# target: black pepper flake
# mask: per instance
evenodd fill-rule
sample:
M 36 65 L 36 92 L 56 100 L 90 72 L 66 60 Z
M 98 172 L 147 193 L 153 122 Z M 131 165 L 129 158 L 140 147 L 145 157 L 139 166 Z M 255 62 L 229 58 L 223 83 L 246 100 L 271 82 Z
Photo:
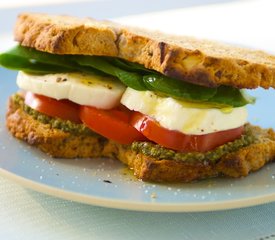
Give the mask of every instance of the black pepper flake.
M 103 182 L 107 183 L 111 183 L 109 184 L 113 183 L 109 180 L 103 180 Z
M 65 78 L 58 77 L 56 80 L 56 82 L 58 82 L 59 83 L 60 82 L 64 82 L 68 80 Z

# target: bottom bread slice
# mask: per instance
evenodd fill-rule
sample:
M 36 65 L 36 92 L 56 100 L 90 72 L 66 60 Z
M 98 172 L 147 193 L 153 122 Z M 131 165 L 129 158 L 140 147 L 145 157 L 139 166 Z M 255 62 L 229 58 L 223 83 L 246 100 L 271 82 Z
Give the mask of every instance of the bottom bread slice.
M 252 126 L 252 131 L 258 139 L 258 141 L 231 153 L 224 154 L 219 160 L 214 162 L 208 161 L 184 161 L 168 159 L 159 159 L 151 157 L 135 151 L 128 145 L 119 144 L 95 134 L 73 134 L 53 127 L 49 124 L 45 124 L 26 113 L 22 107 L 14 102 L 14 98 L 10 97 L 8 111 L 6 117 L 6 125 L 10 132 L 17 138 L 37 147 L 53 157 L 66 158 L 84 158 L 107 157 L 118 159 L 129 167 L 138 178 L 145 181 L 162 182 L 188 182 L 196 180 L 220 176 L 235 177 L 247 176 L 251 172 L 255 171 L 261 168 L 269 162 L 275 160 L 275 132 L 271 129 L 261 129 L 260 127 Z

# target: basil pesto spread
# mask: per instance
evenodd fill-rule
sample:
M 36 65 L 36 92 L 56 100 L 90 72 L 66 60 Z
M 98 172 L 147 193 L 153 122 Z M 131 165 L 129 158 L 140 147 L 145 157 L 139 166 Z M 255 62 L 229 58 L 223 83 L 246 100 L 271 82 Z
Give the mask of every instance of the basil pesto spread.
M 131 149 L 139 153 L 141 153 L 147 156 L 153 157 L 160 160 L 163 159 L 192 162 L 197 161 L 214 163 L 218 160 L 224 155 L 238 150 L 243 147 L 245 147 L 257 141 L 257 137 L 253 133 L 251 126 L 248 123 L 245 127 L 245 131 L 243 135 L 239 138 L 234 141 L 225 144 L 218 147 L 211 151 L 204 153 L 196 152 L 192 152 L 186 153 L 174 151 L 163 147 L 157 144 L 150 142 L 135 142 L 131 144 Z

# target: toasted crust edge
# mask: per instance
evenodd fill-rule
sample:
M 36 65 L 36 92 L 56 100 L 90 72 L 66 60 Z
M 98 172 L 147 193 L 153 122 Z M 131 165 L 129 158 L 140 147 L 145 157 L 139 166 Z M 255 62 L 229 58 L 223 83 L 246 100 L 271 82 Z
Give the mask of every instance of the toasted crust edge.
M 51 128 L 48 124 L 44 124 L 34 119 L 15 104 L 10 97 L 8 111 L 6 117 L 6 125 L 10 132 L 17 138 L 37 147 L 44 152 L 54 157 L 66 158 L 87 157 L 109 157 L 118 159 L 132 169 L 137 177 L 145 181 L 160 182 L 187 182 L 220 176 L 234 177 L 235 178 L 245 176 L 261 168 L 269 162 L 275 160 L 275 132 L 271 129 L 262 129 L 256 126 L 255 129 L 262 142 L 252 144 L 237 151 L 223 156 L 216 164 L 197 162 L 192 163 L 172 160 L 158 160 L 133 151 L 124 145 L 118 144 L 98 136 L 76 136 L 61 130 Z
M 96 21 L 92 19 L 82 19 L 66 16 L 57 16 L 42 14 L 26 13 L 22 13 L 17 20 L 14 33 L 16 39 L 21 45 L 34 48 L 38 50 L 58 54 L 69 54 L 102 55 L 122 58 L 129 61 L 137 62 L 148 68 L 153 69 L 165 75 L 193 83 L 210 87 L 214 87 L 220 85 L 230 85 L 239 88 L 255 88 L 259 87 L 268 88 L 275 88 L 275 57 L 261 51 L 255 51 L 239 48 L 205 40 L 200 40 L 189 37 L 179 37 L 157 32 L 151 32 L 136 28 L 125 27 L 111 22 L 103 21 Z

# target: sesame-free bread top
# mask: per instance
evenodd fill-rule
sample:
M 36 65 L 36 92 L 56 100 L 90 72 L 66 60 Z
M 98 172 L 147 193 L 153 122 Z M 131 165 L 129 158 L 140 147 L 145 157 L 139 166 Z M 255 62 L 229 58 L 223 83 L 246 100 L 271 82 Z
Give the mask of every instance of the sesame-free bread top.
M 117 57 L 130 61 L 139 63 L 148 68 L 153 69 L 166 75 L 172 77 L 197 84 L 213 87 L 224 84 L 234 86 L 240 88 L 255 88 L 259 87 L 268 88 L 275 88 L 275 56 L 273 56 L 261 51 L 255 51 L 206 40 L 201 40 L 190 37 L 169 35 L 164 33 L 148 31 L 143 29 L 122 26 L 116 23 L 105 21 L 98 21 L 88 18 L 83 19 L 66 16 L 57 16 L 42 14 L 28 13 L 24 13 L 18 16 L 15 31 L 15 38 L 21 45 L 56 54 L 68 54 L 101 55 Z

